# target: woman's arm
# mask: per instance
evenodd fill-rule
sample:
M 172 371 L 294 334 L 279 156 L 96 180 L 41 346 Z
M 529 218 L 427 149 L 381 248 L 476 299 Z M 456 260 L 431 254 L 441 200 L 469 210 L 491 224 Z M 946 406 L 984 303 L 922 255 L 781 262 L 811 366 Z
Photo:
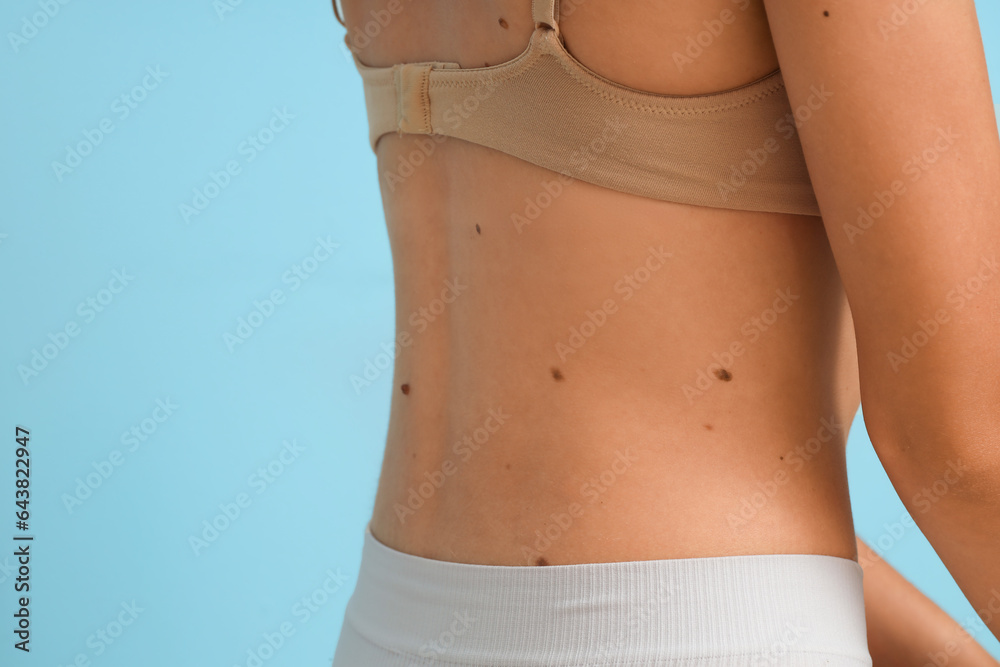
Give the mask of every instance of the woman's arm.
M 996 636 L 1000 636 L 1000 235 L 1000 143 L 974 0 L 764 0 L 773 38 L 824 223 L 853 314 L 858 351 L 861 394 L 865 423 L 876 451 L 902 501 L 976 610 Z
M 859 561 L 864 571 L 864 591 L 869 649 L 873 660 L 873 667 L 920 667 L 927 664 L 954 667 L 995 667 L 999 664 L 987 652 L 962 626 L 916 588 L 872 550 L 859 537 L 857 541 Z

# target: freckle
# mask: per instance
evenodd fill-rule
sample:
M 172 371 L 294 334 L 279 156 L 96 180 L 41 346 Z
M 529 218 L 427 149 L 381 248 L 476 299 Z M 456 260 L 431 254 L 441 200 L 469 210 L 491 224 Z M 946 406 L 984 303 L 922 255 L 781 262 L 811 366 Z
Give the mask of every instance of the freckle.
M 779 460 L 783 460 L 784 457 L 783 456 L 779 456 Z
M 536 561 L 536 565 L 539 566 L 548 566 L 548 561 L 543 557 L 541 556 L 540 555 Z
M 713 428 L 711 424 L 704 424 L 704 428 L 708 430 L 713 430 Z
M 503 17 L 499 18 L 499 24 L 502 28 L 506 29 L 508 28 L 508 24 Z
M 728 371 L 724 369 L 719 369 L 715 371 L 716 378 L 727 382 L 732 380 L 732 374 Z
M 558 368 L 553 367 L 551 370 L 553 378 L 558 381 L 562 381 L 564 378 L 562 374 Z
M 481 234 L 481 229 L 479 224 L 476 224 L 476 228 L 477 234 Z
M 401 386 L 401 390 L 404 395 L 408 395 L 410 391 L 410 387 L 409 384 L 402 384 Z

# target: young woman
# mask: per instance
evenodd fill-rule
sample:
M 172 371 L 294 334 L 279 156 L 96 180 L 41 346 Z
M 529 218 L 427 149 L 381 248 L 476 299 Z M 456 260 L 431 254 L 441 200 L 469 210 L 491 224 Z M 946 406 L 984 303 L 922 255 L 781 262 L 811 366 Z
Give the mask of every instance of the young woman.
M 843 445 L 862 396 L 870 439 L 905 505 L 993 634 L 1000 634 L 1000 272 L 1000 143 L 973 1 L 809 0 L 481 0 L 342 0 L 346 39 L 361 75 L 395 271 L 398 352 L 385 456 L 357 585 L 347 610 L 334 665 L 866 665 L 995 664 L 957 625 L 885 565 L 861 567 L 849 502 Z

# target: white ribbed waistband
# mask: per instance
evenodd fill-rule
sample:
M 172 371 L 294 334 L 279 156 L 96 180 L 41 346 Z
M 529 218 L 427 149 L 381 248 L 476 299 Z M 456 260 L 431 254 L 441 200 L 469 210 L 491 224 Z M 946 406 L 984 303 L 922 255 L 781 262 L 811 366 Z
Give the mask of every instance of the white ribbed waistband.
M 403 553 L 378 542 L 366 525 L 359 577 L 345 614 L 341 645 L 361 639 L 389 655 L 394 665 L 478 665 L 494 667 L 629 665 L 866 665 L 872 665 L 867 647 L 861 568 L 854 560 L 822 555 L 757 555 L 543 566 L 497 566 L 446 562 Z M 338 660 L 352 649 L 338 646 Z

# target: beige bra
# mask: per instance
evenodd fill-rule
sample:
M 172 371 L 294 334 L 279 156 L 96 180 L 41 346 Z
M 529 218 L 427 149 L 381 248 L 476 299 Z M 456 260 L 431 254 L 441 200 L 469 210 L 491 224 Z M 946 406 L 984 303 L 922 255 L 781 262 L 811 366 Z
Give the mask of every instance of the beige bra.
M 580 63 L 566 50 L 558 28 L 559 0 L 532 0 L 535 27 L 526 50 L 512 60 L 494 66 L 461 69 L 458 63 L 431 61 L 370 68 L 351 53 L 362 78 L 372 151 L 381 137 L 389 132 L 444 135 L 483 145 L 568 176 L 611 189 L 660 200 L 728 209 L 820 215 L 780 70 L 751 83 L 726 91 L 690 97 L 649 93 L 608 80 Z

